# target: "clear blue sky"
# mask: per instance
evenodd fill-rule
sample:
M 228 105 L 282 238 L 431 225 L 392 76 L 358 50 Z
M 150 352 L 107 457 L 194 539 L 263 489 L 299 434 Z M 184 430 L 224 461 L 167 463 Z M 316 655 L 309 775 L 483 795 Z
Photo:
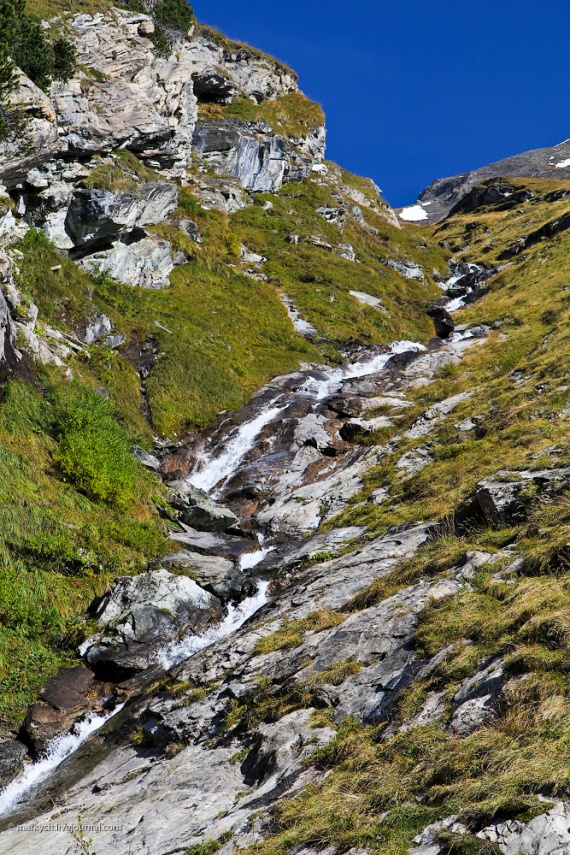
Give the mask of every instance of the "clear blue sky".
M 198 19 L 221 29 L 227 35 L 254 45 L 280 58 L 298 71 L 302 90 L 325 107 L 329 132 L 328 157 L 355 172 L 375 178 L 394 207 L 409 203 L 435 178 L 455 174 L 528 149 L 555 144 L 570 137 L 570 0 L 365 0 L 319 0 L 193 0 Z

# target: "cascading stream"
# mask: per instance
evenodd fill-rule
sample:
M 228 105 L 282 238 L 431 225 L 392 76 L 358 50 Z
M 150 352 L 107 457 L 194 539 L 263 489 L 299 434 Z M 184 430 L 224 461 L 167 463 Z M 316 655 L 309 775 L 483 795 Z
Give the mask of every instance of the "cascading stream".
M 211 490 L 219 483 L 225 481 L 234 473 L 245 456 L 253 448 L 256 439 L 265 426 L 273 420 L 283 409 L 273 405 L 260 413 L 252 420 L 241 425 L 229 439 L 222 453 L 216 457 L 209 455 L 204 455 L 196 470 L 191 473 L 187 479 L 188 483 L 207 492 Z
M 56 739 L 51 743 L 45 756 L 37 762 L 29 764 L 22 776 L 11 783 L 0 795 L 0 816 L 5 816 L 17 808 L 30 793 L 105 724 L 123 708 L 123 704 L 106 716 L 92 715 L 76 726 L 74 731 Z M 277 403 L 281 398 L 272 401 L 251 420 L 241 425 L 228 436 L 221 453 L 216 456 L 205 454 L 196 469 L 187 479 L 190 484 L 208 492 L 226 481 L 234 474 L 264 428 L 288 407 Z M 167 670 L 217 642 L 232 635 L 268 601 L 269 582 L 261 581 L 255 594 L 237 605 L 230 604 L 225 619 L 198 636 L 190 636 L 167 645 L 157 659 L 159 664 Z M 409 341 L 399 341 L 392 344 L 389 350 L 368 360 L 362 360 L 341 368 L 331 368 L 325 371 L 324 379 L 309 378 L 298 392 L 313 399 L 316 404 L 332 395 L 347 381 L 375 374 L 384 369 L 394 354 L 425 350 L 425 346 Z M 240 570 L 250 570 L 263 560 L 275 547 L 264 547 L 262 537 L 259 549 L 243 556 L 240 561 Z
M 43 781 L 76 751 L 108 721 L 123 709 L 124 704 L 120 704 L 108 715 L 90 715 L 76 727 L 75 732 L 71 732 L 55 739 L 49 746 L 45 756 L 36 762 L 29 764 L 22 775 L 0 793 L 0 817 L 7 815 L 17 808 L 36 786 Z M 218 641 L 233 634 L 267 602 L 269 582 L 261 581 L 256 594 L 237 605 L 230 604 L 226 617 L 216 626 L 211 627 L 199 636 L 190 636 L 180 641 L 169 644 L 159 657 L 159 663 L 167 670 Z
M 0 793 L 0 816 L 5 816 L 18 807 L 26 795 L 38 784 L 47 778 L 49 774 L 57 769 L 63 762 L 77 750 L 108 721 L 122 710 L 124 703 L 115 708 L 109 715 L 91 715 L 78 725 L 75 731 L 59 737 L 51 742 L 44 757 L 36 762 L 29 764 L 21 777 L 15 780 Z
M 266 426 L 288 407 L 275 405 L 279 399 L 274 399 L 250 421 L 244 423 L 226 438 L 221 453 L 216 454 L 217 447 L 210 453 L 204 453 L 195 469 L 187 478 L 187 482 L 193 486 L 208 492 L 226 482 L 237 470 L 244 458 L 254 446 L 257 438 Z M 347 381 L 375 374 L 384 369 L 394 354 L 423 351 L 425 347 L 417 342 L 405 341 L 394 341 L 387 352 L 375 355 L 372 359 L 355 362 L 341 368 L 332 368 L 325 370 L 323 379 L 309 378 L 298 391 L 298 394 L 309 397 L 317 403 L 334 394 Z

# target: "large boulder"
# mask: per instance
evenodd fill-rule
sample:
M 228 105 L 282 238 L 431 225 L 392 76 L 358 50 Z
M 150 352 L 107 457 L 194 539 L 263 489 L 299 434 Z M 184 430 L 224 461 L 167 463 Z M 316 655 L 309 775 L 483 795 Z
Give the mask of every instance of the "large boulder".
M 183 481 L 172 482 L 173 489 L 169 495 L 170 504 L 177 509 L 179 519 L 185 524 L 199 531 L 210 532 L 224 532 L 236 527 L 239 521 L 237 516 L 227 508 L 220 506 L 201 490 Z
M 199 634 L 222 615 L 222 605 L 219 599 L 199 586 L 195 581 L 184 576 L 175 576 L 163 568 L 136 576 L 119 578 L 102 600 L 95 613 L 102 630 L 83 644 L 81 651 L 87 662 L 100 674 L 114 678 L 123 678 L 145 669 L 154 663 L 162 648 L 171 641 L 187 634 Z
M 243 573 L 236 569 L 235 563 L 223 557 L 203 555 L 191 550 L 180 550 L 153 562 L 153 566 L 161 567 L 170 570 L 182 571 L 197 582 L 201 587 L 210 592 L 224 601 L 233 600 L 238 600 L 253 593 L 253 585 Z
M 122 239 L 116 241 L 107 249 L 102 249 L 83 258 L 79 262 L 80 266 L 94 274 L 105 273 L 113 279 L 135 287 L 157 290 L 167 287 L 174 265 L 170 243 L 153 235 L 142 236 L 139 240 L 134 236 L 127 235 Z
M 39 696 L 39 700 L 28 711 L 24 726 L 26 740 L 32 747 L 36 755 L 42 754 L 53 739 L 66 733 L 77 719 L 88 711 L 98 699 L 100 684 L 94 687 L 94 673 L 82 665 L 71 668 L 61 668 L 58 674 L 48 681 Z

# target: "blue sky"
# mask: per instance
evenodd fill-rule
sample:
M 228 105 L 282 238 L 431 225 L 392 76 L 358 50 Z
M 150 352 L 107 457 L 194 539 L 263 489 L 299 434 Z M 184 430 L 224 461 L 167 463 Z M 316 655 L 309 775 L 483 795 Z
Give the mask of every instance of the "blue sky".
M 325 107 L 329 132 L 327 156 L 354 172 L 375 178 L 394 207 L 409 203 L 435 178 L 455 174 L 528 149 L 555 144 L 570 137 L 570 0 L 386 0 L 342 2 L 327 0 L 193 0 L 198 19 L 219 28 L 227 35 L 254 45 L 280 58 L 298 71 L 302 90 Z

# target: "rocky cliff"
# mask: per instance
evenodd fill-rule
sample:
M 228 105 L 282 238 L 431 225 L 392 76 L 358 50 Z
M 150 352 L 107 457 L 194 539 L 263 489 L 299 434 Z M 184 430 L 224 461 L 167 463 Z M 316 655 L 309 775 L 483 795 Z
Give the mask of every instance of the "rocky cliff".
M 43 91 L 22 75 L 11 102 L 24 136 L 5 135 L 0 147 L 0 644 L 0 853 L 97 853 L 319 855 L 494 853 L 531 855 L 569 852 L 570 783 L 565 759 L 568 727 L 568 490 L 570 486 L 567 263 L 570 213 L 563 147 L 514 159 L 433 188 L 434 224 L 399 222 L 374 183 L 324 160 L 324 116 L 299 90 L 295 74 L 276 60 L 197 24 L 187 33 L 170 27 L 166 47 L 156 39 L 157 14 L 101 6 L 45 22 L 46 31 L 63 29 L 77 51 L 76 71 Z

